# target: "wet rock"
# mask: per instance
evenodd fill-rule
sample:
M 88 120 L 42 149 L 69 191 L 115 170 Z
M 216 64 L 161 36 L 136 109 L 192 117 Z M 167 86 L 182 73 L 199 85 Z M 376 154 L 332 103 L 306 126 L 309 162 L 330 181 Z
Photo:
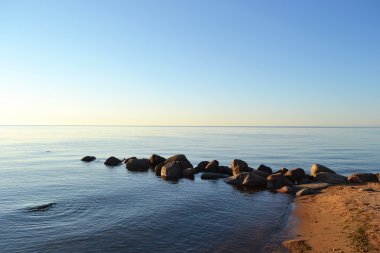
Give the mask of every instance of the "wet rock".
M 293 169 L 285 173 L 285 176 L 290 180 L 293 182 L 297 182 L 301 180 L 305 175 L 305 171 L 301 168 L 296 168 L 294 169 Z
M 47 203 L 49 204 L 44 204 L 28 208 L 28 211 L 32 212 L 45 211 L 55 206 L 57 204 L 55 203 Z
M 148 170 L 151 166 L 150 162 L 149 160 L 144 158 L 145 159 L 129 159 L 127 163 L 126 164 L 126 168 L 131 171 L 144 171 Z
M 243 172 L 233 176 L 226 179 L 226 183 L 227 183 L 239 186 L 245 186 L 254 187 L 265 188 L 267 184 L 267 179 L 265 178 L 249 172 Z
M 279 193 L 292 194 L 296 194 L 297 190 L 294 187 L 290 186 L 284 186 L 279 189 L 277 189 L 278 194 Z
M 376 174 L 368 173 L 355 173 L 357 174 L 352 174 L 352 175 L 348 177 L 348 181 L 352 183 L 356 183 L 373 182 L 378 182 L 378 179 Z
M 249 172 L 253 169 L 248 168 L 248 164 L 246 162 L 239 159 L 236 159 L 232 160 L 232 167 L 233 175 L 236 175 L 243 172 Z
M 153 169 L 155 170 L 155 174 L 158 176 L 161 176 L 161 170 L 165 163 L 166 162 L 163 162 L 159 164 Z
M 152 154 L 149 159 L 149 161 L 151 165 L 154 168 L 155 167 L 159 164 L 163 162 L 165 162 L 166 159 L 163 157 L 156 154 Z
M 311 168 L 311 175 L 315 177 L 317 173 L 325 172 L 334 174 L 336 173 L 332 170 L 322 165 L 318 164 L 313 164 Z
M 276 189 L 280 188 L 284 186 L 292 186 L 293 184 L 294 183 L 287 178 L 287 177 L 280 173 L 276 173 L 278 174 L 273 174 L 267 177 L 268 182 L 267 183 L 267 188 L 270 189 Z
M 113 156 L 109 157 L 104 163 L 105 165 L 110 166 L 117 166 L 121 164 L 122 162 L 121 160 Z
M 181 162 L 177 161 L 174 161 L 170 162 L 165 162 L 165 165 L 162 167 L 161 172 L 161 177 L 163 177 L 169 179 L 177 179 L 181 177 L 182 175 L 182 166 Z
M 175 155 L 166 159 L 165 163 L 167 163 L 175 161 L 179 162 L 180 165 L 182 169 L 191 168 L 193 168 L 193 166 L 190 162 L 185 155 L 181 154 L 177 154 L 179 155 Z
M 310 188 L 306 188 L 302 189 L 298 191 L 297 190 L 296 196 L 298 197 L 308 195 L 313 195 L 317 193 L 318 191 L 314 189 Z
M 216 160 L 212 160 L 214 161 L 209 162 L 205 168 L 205 172 L 217 172 L 219 166 L 219 162 Z
M 317 173 L 314 177 L 317 182 L 321 182 L 331 184 L 344 184 L 348 182 L 348 181 L 347 177 L 333 173 L 323 172 L 319 172 L 321 173 Z
M 197 169 L 195 168 L 188 168 L 182 171 L 182 175 L 185 177 L 190 177 L 194 175 L 197 171 Z
M 274 174 L 278 174 L 279 173 L 284 174 L 289 171 L 287 170 L 289 169 L 283 168 L 281 168 L 281 169 L 273 173 Z
M 82 158 L 81 161 L 86 162 L 91 162 L 97 159 L 96 158 L 95 156 L 86 156 Z
M 231 176 L 233 175 L 232 170 L 233 169 L 227 166 L 219 166 L 217 170 L 217 173 L 220 173 L 225 174 Z
M 224 178 L 229 177 L 225 174 L 218 173 L 212 172 L 206 172 L 201 175 L 201 179 L 206 180 L 214 180 L 222 178 Z
M 272 169 L 269 167 L 263 164 L 261 164 L 257 169 L 258 171 L 262 171 L 268 174 L 268 175 L 272 174 Z
M 206 166 L 210 163 L 207 161 L 202 161 L 196 166 L 198 167 L 196 167 L 199 172 L 205 171 Z

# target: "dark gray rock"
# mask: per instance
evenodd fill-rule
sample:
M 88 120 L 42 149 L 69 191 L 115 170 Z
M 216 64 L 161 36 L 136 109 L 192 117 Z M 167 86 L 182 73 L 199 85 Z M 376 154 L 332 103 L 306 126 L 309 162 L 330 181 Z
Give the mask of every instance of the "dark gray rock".
M 214 180 L 222 178 L 224 178 L 229 177 L 225 174 L 218 173 L 212 172 L 206 172 L 201 175 L 201 179 L 206 180 Z
M 293 182 L 291 181 L 281 173 L 276 173 L 278 174 L 273 174 L 267 177 L 268 182 L 267 183 L 267 188 L 270 189 L 276 189 L 280 188 L 284 186 L 292 186 L 293 184 Z
M 278 174 L 279 173 L 284 174 L 289 171 L 287 170 L 289 169 L 283 168 L 281 168 L 281 169 L 273 173 L 274 174 Z
M 265 188 L 267 184 L 267 179 L 265 178 L 249 172 L 243 172 L 236 175 L 230 177 L 225 180 L 225 182 L 231 184 L 239 186 L 256 187 L 261 188 Z
M 205 171 L 205 169 L 209 162 L 207 161 L 202 161 L 196 166 L 198 167 L 196 167 L 199 172 Z
M 352 183 L 356 183 L 373 182 L 378 182 L 378 179 L 376 174 L 368 173 L 355 173 L 348 177 L 348 181 Z
M 315 177 L 316 175 L 317 174 L 321 172 L 325 172 L 334 174 L 336 173 L 332 170 L 322 165 L 318 164 L 313 164 L 311 168 L 311 175 Z
M 167 163 L 175 161 L 179 162 L 180 165 L 182 169 L 191 168 L 193 168 L 193 166 L 190 162 L 185 155 L 181 154 L 177 154 L 179 155 L 175 155 L 166 159 L 165 163 Z
M 251 173 L 253 173 L 262 177 L 267 178 L 269 176 L 271 175 L 263 171 L 255 170 L 251 168 L 249 168 Z
M 170 162 L 165 162 L 165 165 L 162 167 L 161 172 L 161 177 L 163 177 L 167 179 L 177 179 L 181 177 L 182 175 L 182 166 L 180 162 L 178 161 L 174 161 Z
M 227 166 L 219 166 L 217 170 L 217 173 L 220 173 L 225 174 L 231 176 L 233 175 L 232 168 L 231 168 Z
M 159 164 L 155 167 L 154 171 L 155 169 L 155 173 L 157 176 L 161 176 L 161 170 L 165 163 L 166 162 L 163 162 Z
M 239 159 L 233 159 L 231 165 L 232 163 L 232 167 L 233 175 L 236 175 L 243 172 L 251 172 L 249 171 L 253 170 L 248 168 L 248 164 L 246 162 Z
M 324 172 L 319 172 L 321 173 L 317 173 L 314 178 L 317 182 L 321 182 L 331 184 L 344 184 L 348 182 L 348 181 L 347 177 L 340 175 L 332 173 Z
M 97 159 L 96 158 L 95 156 L 86 156 L 82 158 L 81 161 L 86 162 L 91 162 Z
M 287 178 L 293 182 L 297 182 L 301 180 L 305 175 L 305 171 L 301 168 L 296 168 L 294 169 L 293 169 L 285 173 L 285 175 Z
M 166 161 L 167 160 L 163 157 L 156 154 L 152 154 L 149 159 L 149 161 L 151 165 L 153 168 L 157 166 L 159 164 Z
M 28 211 L 33 212 L 47 211 L 49 209 L 55 206 L 57 204 L 55 203 L 47 203 L 49 204 L 44 204 L 32 207 L 30 207 L 29 206 Z
M 145 171 L 152 167 L 149 160 L 144 158 L 145 159 L 129 159 L 127 163 L 126 164 L 126 168 L 131 171 Z
M 298 197 L 308 195 L 313 195 L 317 193 L 318 191 L 314 189 L 310 188 L 304 188 L 304 189 L 297 191 L 296 196 Z
M 182 175 L 185 177 L 190 177 L 194 175 L 197 171 L 197 169 L 195 168 L 188 168 L 182 171 Z
M 121 160 L 113 156 L 109 157 L 104 163 L 105 165 L 110 166 L 117 166 L 121 164 L 122 162 Z
M 263 164 L 261 164 L 257 169 L 258 171 L 262 171 L 268 174 L 269 175 L 273 174 L 272 173 L 272 169 L 269 167 Z
M 210 161 L 205 168 L 205 172 L 217 172 L 219 166 L 219 162 L 216 160 L 212 160 L 214 161 Z

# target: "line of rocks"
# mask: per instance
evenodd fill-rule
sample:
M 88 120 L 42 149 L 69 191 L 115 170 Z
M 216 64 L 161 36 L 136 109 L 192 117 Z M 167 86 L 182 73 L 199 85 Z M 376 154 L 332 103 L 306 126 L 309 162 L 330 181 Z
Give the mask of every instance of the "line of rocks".
M 282 193 L 294 194 L 300 196 L 318 193 L 320 190 L 332 185 L 339 184 L 376 182 L 380 182 L 380 173 L 375 174 L 371 173 L 355 173 L 348 177 L 343 176 L 338 174 L 334 171 L 327 167 L 319 164 L 313 164 L 309 175 L 301 168 L 296 168 L 289 170 L 285 168 L 273 172 L 272 168 L 262 164 L 256 169 L 250 168 L 245 161 L 238 159 L 232 160 L 231 167 L 225 166 L 221 166 L 217 160 L 207 161 L 202 161 L 195 168 L 184 154 L 180 154 L 165 158 L 154 153 L 149 159 L 133 157 L 121 160 L 112 156 L 103 163 L 108 166 L 118 166 L 124 163 L 129 171 L 146 171 L 150 169 L 154 170 L 156 175 L 169 180 L 177 180 L 182 177 L 193 178 L 195 174 L 202 173 L 201 179 L 206 180 L 216 180 L 222 178 L 229 184 L 239 187 L 245 187 L 263 189 L 267 189 Z M 91 162 L 97 159 L 93 156 L 85 156 L 81 160 L 85 162 Z

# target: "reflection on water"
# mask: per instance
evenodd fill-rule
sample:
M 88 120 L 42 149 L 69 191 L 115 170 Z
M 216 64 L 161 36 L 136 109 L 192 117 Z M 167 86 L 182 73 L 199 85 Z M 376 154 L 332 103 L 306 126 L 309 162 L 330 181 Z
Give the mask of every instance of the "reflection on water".
M 168 156 L 178 153 L 185 153 L 193 164 L 205 160 L 218 159 L 222 165 L 229 165 L 232 159 L 239 158 L 248 162 L 251 168 L 263 163 L 275 169 L 283 167 L 302 167 L 308 170 L 313 162 L 323 163 L 343 174 L 360 171 L 373 171 L 380 167 L 380 162 L 377 157 L 380 150 L 380 130 L 360 128 L 353 129 L 325 128 L 215 128 L 132 127 L 0 127 L 0 224 L 0 244 L 4 252 L 221 252 L 261 252 L 266 243 L 276 241 L 277 232 L 283 227 L 289 212 L 289 196 L 265 191 L 256 191 L 232 187 L 221 180 L 211 181 L 201 180 L 199 174 L 192 180 L 167 181 L 155 176 L 153 172 L 128 172 L 124 166 L 112 168 L 106 167 L 103 163 L 107 157 L 113 155 L 120 158 L 133 156 L 147 157 L 153 153 Z M 41 211 L 29 212 L 29 208 L 51 203 L 57 203 Z M 86 155 L 95 155 L 98 159 L 90 164 L 79 161 Z

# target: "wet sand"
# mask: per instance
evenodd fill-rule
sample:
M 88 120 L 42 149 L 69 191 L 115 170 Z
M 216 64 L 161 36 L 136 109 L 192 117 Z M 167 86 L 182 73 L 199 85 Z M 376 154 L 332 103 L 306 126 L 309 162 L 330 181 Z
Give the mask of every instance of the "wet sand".
M 289 240 L 282 244 L 292 252 L 314 252 L 318 253 L 333 252 L 380 252 L 380 183 L 367 183 L 369 184 L 333 186 L 323 190 L 318 194 L 299 197 L 295 201 L 295 207 L 292 212 L 294 216 L 298 221 L 294 230 L 295 236 L 294 240 Z

